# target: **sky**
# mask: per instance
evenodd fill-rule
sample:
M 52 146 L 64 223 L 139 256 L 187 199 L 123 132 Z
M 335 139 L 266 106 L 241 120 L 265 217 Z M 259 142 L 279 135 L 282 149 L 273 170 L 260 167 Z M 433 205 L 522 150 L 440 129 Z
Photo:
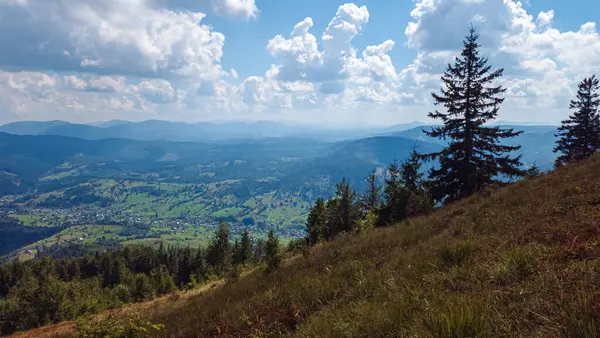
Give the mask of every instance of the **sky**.
M 557 123 L 569 114 L 569 100 L 575 95 L 577 82 L 600 70 L 600 1 L 592 0 L 373 0 L 350 2 L 329 0 L 0 0 L 0 54 L 0 123 L 28 120 L 62 120 L 83 123 L 116 119 L 137 121 L 151 119 L 192 122 L 269 120 L 332 126 L 380 126 L 413 121 L 428 122 L 427 113 L 435 109 L 430 94 L 441 89 L 440 75 L 459 52 L 470 23 L 479 30 L 482 50 L 494 68 L 504 68 L 504 77 L 497 82 L 507 89 L 498 119 L 518 122 Z

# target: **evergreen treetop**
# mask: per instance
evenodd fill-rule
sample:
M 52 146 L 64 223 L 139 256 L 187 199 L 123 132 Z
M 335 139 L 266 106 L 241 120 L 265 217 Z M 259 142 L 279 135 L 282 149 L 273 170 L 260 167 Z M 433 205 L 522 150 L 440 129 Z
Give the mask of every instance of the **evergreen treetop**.
M 511 157 L 510 153 L 521 147 L 505 145 L 502 141 L 520 134 L 512 129 L 506 129 L 484 125 L 489 121 L 495 119 L 504 100 L 501 96 L 505 91 L 504 87 L 492 84 L 503 75 L 503 69 L 492 70 L 487 58 L 479 55 L 478 35 L 472 26 L 469 33 L 463 43 L 464 47 L 461 56 L 456 58 L 454 64 L 450 64 L 441 78 L 444 86 L 440 94 L 432 93 L 436 106 L 444 106 L 444 111 L 436 110 L 428 114 L 429 117 L 442 121 L 444 125 L 424 131 L 427 136 L 447 140 L 448 144 L 441 151 L 423 155 L 424 159 L 439 159 L 439 166 L 430 170 L 431 195 L 436 201 L 449 202 L 468 196 L 489 184 L 499 183 L 500 177 L 519 177 L 525 174 L 520 168 L 520 156 Z
M 558 166 L 571 162 L 582 160 L 589 157 L 600 149 L 600 80 L 594 75 L 581 81 L 578 86 L 577 98 L 570 102 L 570 108 L 576 111 L 567 119 L 562 121 L 562 125 L 558 128 L 557 144 L 553 152 L 558 152 L 562 154 L 556 159 L 555 165 Z

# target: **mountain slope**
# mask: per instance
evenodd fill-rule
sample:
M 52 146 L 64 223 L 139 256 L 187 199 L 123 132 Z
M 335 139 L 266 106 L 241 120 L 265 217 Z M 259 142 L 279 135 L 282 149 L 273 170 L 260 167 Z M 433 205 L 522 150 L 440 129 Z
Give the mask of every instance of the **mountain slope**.
M 556 157 L 553 151 L 556 141 L 555 135 L 557 131 L 556 127 L 539 125 L 540 126 L 524 125 L 498 125 L 502 128 L 513 128 L 524 133 L 514 138 L 506 140 L 507 145 L 521 146 L 521 149 L 515 152 L 515 154 L 522 154 L 522 162 L 527 168 L 535 163 L 541 170 L 549 170 L 553 168 L 554 162 Z M 430 138 L 424 134 L 422 130 L 430 130 L 429 126 L 421 126 L 391 134 L 391 135 L 415 140 L 419 141 L 418 145 L 422 142 L 436 143 L 441 145 L 445 144 L 445 140 Z
M 524 181 L 444 207 L 427 217 L 413 219 L 389 228 L 378 229 L 359 235 L 348 235 L 313 248 L 307 256 L 299 255 L 285 262 L 280 270 L 272 274 L 254 271 L 234 282 L 218 285 L 207 291 L 137 305 L 118 311 L 112 320 L 124 320 L 138 313 L 143 320 L 166 325 L 158 336 L 182 337 L 197 336 L 202 337 L 221 336 L 232 337 L 288 335 L 302 337 L 384 336 L 403 337 L 597 337 L 600 321 L 599 297 L 600 249 L 600 181 L 597 175 L 600 170 L 600 155 L 585 162 L 568 166 L 539 178 Z M 72 327 L 63 325 L 54 332 L 66 336 Z M 51 327 L 43 332 L 53 332 Z

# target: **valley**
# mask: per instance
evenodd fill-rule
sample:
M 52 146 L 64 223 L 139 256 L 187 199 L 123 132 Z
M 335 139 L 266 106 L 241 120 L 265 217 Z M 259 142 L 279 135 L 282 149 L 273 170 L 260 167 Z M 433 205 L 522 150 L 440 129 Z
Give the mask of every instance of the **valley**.
M 336 182 L 344 178 L 360 191 L 365 188 L 365 178 L 374 169 L 381 183 L 387 166 L 393 162 L 404 160 L 412 147 L 424 152 L 439 150 L 443 143 L 425 138 L 422 126 L 407 125 L 403 131 L 401 126 L 384 130 L 363 131 L 357 135 L 383 133 L 384 135 L 325 142 L 314 138 L 314 134 L 307 134 L 305 138 L 282 137 L 276 138 L 229 139 L 209 142 L 190 142 L 155 140 L 143 141 L 132 139 L 81 139 L 60 135 L 35 135 L 35 130 L 20 130 L 21 135 L 0 133 L 0 220 L 25 232 L 37 228 L 47 228 L 48 237 L 31 237 L 20 246 L 5 246 L 0 251 L 5 260 L 13 258 L 29 259 L 46 252 L 58 252 L 61 247 L 81 247 L 84 253 L 138 243 L 156 246 L 160 244 L 197 247 L 206 244 L 220 221 L 228 222 L 234 235 L 240 235 L 245 229 L 261 239 L 271 228 L 285 241 L 304 236 L 306 219 L 310 205 L 319 197 L 327 198 L 333 195 Z M 551 149 L 540 148 L 538 144 L 549 144 L 555 128 L 542 126 L 519 126 L 525 133 L 512 142 L 523 144 L 523 161 L 526 166 L 534 164 L 548 170 L 554 158 Z M 66 125 L 53 122 L 46 128 Z M 137 124 L 129 124 L 129 128 L 138 128 Z M 169 128 L 173 123 L 161 122 Z M 45 123 L 35 123 L 37 129 Z

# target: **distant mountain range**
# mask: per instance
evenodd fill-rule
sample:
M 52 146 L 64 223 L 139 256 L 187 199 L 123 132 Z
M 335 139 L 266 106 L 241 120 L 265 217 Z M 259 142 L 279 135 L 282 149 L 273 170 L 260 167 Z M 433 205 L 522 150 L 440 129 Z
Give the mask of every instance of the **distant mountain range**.
M 141 122 L 134 122 L 116 120 L 92 124 L 76 124 L 63 121 L 30 121 L 16 122 L 0 126 L 0 132 L 21 135 L 52 135 L 74 137 L 90 140 L 95 140 L 113 138 L 123 138 L 146 141 L 166 140 L 171 141 L 215 141 L 228 139 L 243 138 L 292 137 L 296 138 L 315 139 L 322 141 L 333 141 L 394 133 L 424 125 L 422 122 L 414 122 L 381 128 L 345 129 L 310 126 L 294 125 L 265 121 L 251 123 L 245 122 L 210 123 L 206 122 L 195 123 L 172 122 L 156 120 L 149 120 Z
M 141 179 L 153 174 L 166 179 L 198 183 L 223 180 L 259 180 L 274 176 L 282 187 L 293 189 L 319 182 L 325 194 L 330 192 L 335 182 L 344 177 L 359 187 L 370 170 L 383 167 L 395 160 L 403 161 L 413 147 L 424 153 L 438 150 L 445 144 L 444 140 L 428 138 L 422 131 L 431 127 L 418 122 L 385 128 L 335 131 L 314 127 L 292 126 L 272 122 L 211 124 L 207 123 L 190 124 L 159 121 L 131 122 L 112 121 L 91 125 L 74 124 L 62 121 L 44 122 L 17 122 L 0 127 L 0 194 L 24 192 L 32 188 L 46 190 L 78 183 L 92 178 Z M 522 131 L 522 135 L 507 141 L 510 145 L 521 145 L 522 162 L 527 167 L 535 163 L 544 170 L 551 169 L 553 164 L 556 126 L 502 126 Z

